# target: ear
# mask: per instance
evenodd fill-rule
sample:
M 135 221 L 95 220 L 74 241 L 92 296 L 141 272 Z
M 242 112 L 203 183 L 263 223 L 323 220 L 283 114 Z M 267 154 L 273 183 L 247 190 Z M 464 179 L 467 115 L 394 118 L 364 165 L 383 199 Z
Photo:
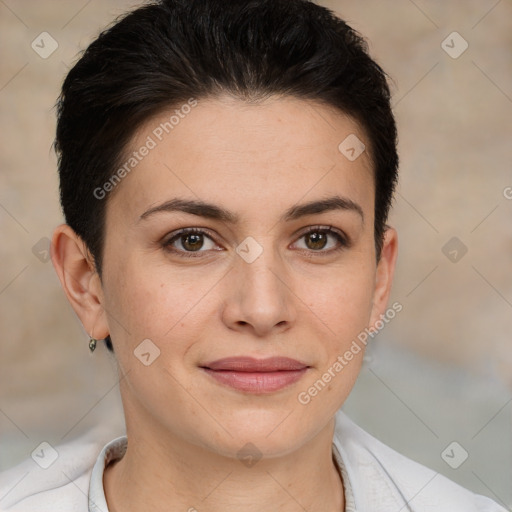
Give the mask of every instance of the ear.
M 373 301 L 373 305 L 370 320 L 370 326 L 374 325 L 386 309 L 391 289 L 398 251 L 398 236 L 396 231 L 393 227 L 386 226 L 386 230 L 384 234 L 383 246 L 381 252 L 381 256 L 376 269 L 375 287 Z
M 85 244 L 69 225 L 61 224 L 54 231 L 51 243 L 50 252 L 52 262 L 68 300 L 81 321 L 88 334 L 97 339 L 104 339 L 109 333 L 107 320 L 103 306 L 104 300 L 102 286 L 92 258 Z

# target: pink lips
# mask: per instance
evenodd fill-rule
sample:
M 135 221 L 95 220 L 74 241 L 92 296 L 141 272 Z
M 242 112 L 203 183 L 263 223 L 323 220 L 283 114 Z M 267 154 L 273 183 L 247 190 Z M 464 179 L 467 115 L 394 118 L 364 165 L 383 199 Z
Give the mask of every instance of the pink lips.
M 281 389 L 299 380 L 305 373 L 309 367 L 305 364 L 293 359 L 282 357 L 275 357 L 264 359 L 257 359 L 250 357 L 232 357 L 214 361 L 202 366 L 203 370 L 219 382 L 241 391 L 253 393 L 270 393 Z

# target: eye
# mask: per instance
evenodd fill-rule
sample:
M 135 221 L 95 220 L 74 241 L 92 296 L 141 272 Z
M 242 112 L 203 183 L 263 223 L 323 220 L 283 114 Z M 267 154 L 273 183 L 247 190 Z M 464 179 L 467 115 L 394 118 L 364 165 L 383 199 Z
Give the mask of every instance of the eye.
M 172 252 L 177 253 L 181 256 L 190 257 L 196 257 L 196 253 L 201 253 L 212 249 L 215 244 L 210 236 L 204 230 L 196 228 L 186 228 L 181 230 L 163 243 L 164 248 Z M 205 244 L 205 239 L 209 240 L 211 244 Z
M 179 231 L 162 243 L 163 248 L 168 251 L 184 257 L 199 257 L 205 252 L 212 250 L 219 250 L 214 248 L 216 245 L 212 238 L 205 230 L 197 228 L 185 228 Z M 305 239 L 305 246 L 298 249 L 311 253 L 329 254 L 344 249 L 350 245 L 346 236 L 331 227 L 319 226 L 313 226 L 300 236 L 299 240 Z M 328 243 L 331 238 L 331 244 Z
M 327 227 L 317 226 L 313 226 L 298 239 L 300 240 L 304 239 L 305 247 L 301 248 L 307 251 L 326 253 L 332 253 L 343 249 L 349 246 L 349 243 L 346 237 L 342 233 L 332 229 L 332 226 Z M 329 246 L 329 238 L 335 240 Z

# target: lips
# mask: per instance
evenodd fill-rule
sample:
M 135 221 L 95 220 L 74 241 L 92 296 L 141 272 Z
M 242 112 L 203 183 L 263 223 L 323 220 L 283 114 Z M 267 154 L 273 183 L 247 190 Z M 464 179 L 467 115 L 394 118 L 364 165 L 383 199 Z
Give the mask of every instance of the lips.
M 203 366 L 209 369 L 217 371 L 222 370 L 242 372 L 268 372 L 283 371 L 300 370 L 308 366 L 296 360 L 285 357 L 275 357 L 263 359 L 257 359 L 250 357 L 233 357 L 217 360 L 209 363 Z
M 275 357 L 263 359 L 257 359 L 250 357 L 231 357 L 213 361 L 200 367 L 210 376 L 219 383 L 244 392 L 262 394 L 274 392 L 284 388 L 298 381 L 308 370 L 309 366 L 299 361 L 285 357 Z

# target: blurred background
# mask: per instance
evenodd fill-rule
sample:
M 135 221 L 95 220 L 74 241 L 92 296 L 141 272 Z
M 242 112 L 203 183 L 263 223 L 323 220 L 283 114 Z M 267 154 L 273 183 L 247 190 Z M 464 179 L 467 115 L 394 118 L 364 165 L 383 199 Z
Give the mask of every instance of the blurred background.
M 332 9 L 369 40 L 370 52 L 390 75 L 400 139 L 400 181 L 390 222 L 399 231 L 399 258 L 391 302 L 399 301 L 404 307 L 370 343 L 361 375 L 343 410 L 367 431 L 401 453 L 510 508 L 512 504 L 512 86 L 512 4 L 506 0 L 395 0 L 337 0 L 316 2 Z M 0 257 L 0 471 L 26 458 L 44 440 L 55 446 L 84 435 L 106 442 L 125 431 L 114 360 L 102 345 L 90 356 L 87 334 L 66 299 L 49 258 L 49 243 L 54 227 L 63 221 L 59 206 L 56 158 L 51 149 L 55 128 L 54 106 L 63 77 L 78 55 L 106 24 L 138 3 L 116 0 L 0 0 L 0 133 L 0 222 L 1 232 Z M 442 455 L 451 444 L 456 462 Z

